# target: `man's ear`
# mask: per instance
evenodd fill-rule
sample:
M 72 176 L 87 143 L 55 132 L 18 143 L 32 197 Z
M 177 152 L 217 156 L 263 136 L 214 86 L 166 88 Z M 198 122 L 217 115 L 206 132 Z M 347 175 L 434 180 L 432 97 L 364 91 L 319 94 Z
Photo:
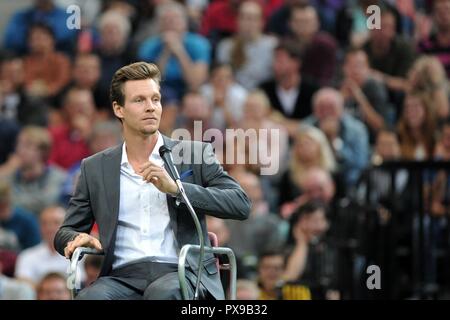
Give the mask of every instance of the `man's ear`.
M 116 101 L 113 101 L 113 111 L 116 117 L 120 119 L 123 119 L 123 106 L 119 105 Z

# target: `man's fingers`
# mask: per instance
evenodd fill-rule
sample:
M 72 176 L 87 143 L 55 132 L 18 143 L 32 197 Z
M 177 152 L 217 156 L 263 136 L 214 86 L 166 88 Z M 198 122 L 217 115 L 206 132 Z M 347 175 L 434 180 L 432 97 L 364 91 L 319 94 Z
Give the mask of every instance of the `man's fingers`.
M 138 171 L 142 173 L 143 172 L 147 169 L 153 167 L 157 168 L 161 168 L 161 167 L 150 161 L 148 161 L 148 162 L 141 166 L 140 170 Z

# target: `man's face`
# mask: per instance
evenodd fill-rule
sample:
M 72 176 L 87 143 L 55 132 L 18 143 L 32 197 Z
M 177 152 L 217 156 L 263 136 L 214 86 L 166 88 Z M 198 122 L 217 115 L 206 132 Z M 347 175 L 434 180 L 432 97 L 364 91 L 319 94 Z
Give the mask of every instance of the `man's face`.
M 43 162 L 41 151 L 39 150 L 39 146 L 30 139 L 29 135 L 25 134 L 26 133 L 21 133 L 18 138 L 18 141 L 16 147 L 16 153 L 20 160 L 22 168 L 26 168 L 34 164 Z
M 346 56 L 344 67 L 343 69 L 345 76 L 353 80 L 359 85 L 363 85 L 369 76 L 369 63 L 366 54 L 362 51 L 357 51 Z
M 114 112 L 117 117 L 122 119 L 124 128 L 126 130 L 137 133 L 141 135 L 148 136 L 154 133 L 158 130 L 162 112 L 160 89 L 158 84 L 152 79 L 146 79 L 144 80 L 134 80 L 128 81 L 123 85 L 124 101 L 124 106 L 120 106 L 115 101 L 114 106 Z
M 56 278 L 52 278 L 47 280 L 42 283 L 39 291 L 38 292 L 38 300 L 70 300 L 70 294 L 66 286 L 66 282 L 64 280 Z
M 78 117 L 84 117 L 90 120 L 93 116 L 95 111 L 95 107 L 92 95 L 88 90 L 77 90 L 70 93 L 70 95 L 67 100 L 66 104 L 64 108 L 66 113 L 69 120 L 74 121 Z
M 74 67 L 73 74 L 74 79 L 77 84 L 83 88 L 91 89 L 95 86 L 99 79 L 101 74 L 100 69 L 100 63 L 98 59 L 94 57 L 80 57 L 76 62 Z
M 259 278 L 265 289 L 271 290 L 276 286 L 277 282 L 281 279 L 284 269 L 284 259 L 282 255 L 274 255 L 272 256 L 267 256 L 262 259 L 259 265 Z
M 273 69 L 275 77 L 280 80 L 293 72 L 299 72 L 299 67 L 300 63 L 297 59 L 293 58 L 284 50 L 276 50 L 274 59 L 273 60 Z
M 0 71 L 0 81 L 3 88 L 2 89 L 8 93 L 14 90 L 24 82 L 24 70 L 23 61 L 19 58 L 4 62 L 1 66 Z
M 301 185 L 302 189 L 308 200 L 313 201 L 320 201 L 324 203 L 330 203 L 333 198 L 335 189 L 333 183 L 326 175 L 322 173 L 317 172 L 315 173 L 310 173 L 305 179 L 301 181 Z
M 47 30 L 40 28 L 34 28 L 30 33 L 29 42 L 28 40 L 29 47 L 31 52 L 37 53 L 41 53 L 51 51 L 54 49 L 54 40 L 51 34 L 48 33 Z
M 318 31 L 319 27 L 319 23 L 317 15 L 315 11 L 312 7 L 308 7 L 303 9 L 297 9 L 293 10 L 289 23 L 291 30 L 298 38 L 303 39 L 308 39 L 312 36 Z
M 48 243 L 48 244 L 52 244 L 56 233 L 62 224 L 64 220 L 65 213 L 62 208 L 51 208 L 44 210 L 41 214 L 40 219 L 40 223 L 41 235 L 44 241 Z
M 440 0 L 442 1 L 436 1 L 436 3 L 434 6 L 434 19 L 437 26 L 439 30 L 446 31 L 450 30 L 450 1 L 444 1 Z
M 324 210 L 318 210 L 301 218 L 297 226 L 302 228 L 305 233 L 312 238 L 317 238 L 323 235 L 328 229 L 328 222 Z
M 160 23 L 160 31 L 162 32 L 166 32 L 170 31 L 175 32 L 181 34 L 185 32 L 187 27 L 187 24 L 186 19 L 180 11 L 173 9 L 174 10 L 171 9 L 167 10 L 161 15 L 159 23 Z
M 239 10 L 238 19 L 239 33 L 245 37 L 250 37 L 258 33 L 262 30 L 263 26 L 263 20 L 262 13 L 261 9 L 258 4 L 251 2 L 244 2 L 241 6 Z
M 210 111 L 210 107 L 208 103 L 202 95 L 196 94 L 189 94 L 184 97 L 183 102 L 182 108 L 183 114 L 188 120 L 193 121 L 206 121 L 209 119 Z
M 379 29 L 376 28 L 371 31 L 371 35 L 372 39 L 378 42 L 386 42 L 390 41 L 395 37 L 396 31 L 396 20 L 394 15 L 390 13 L 386 13 L 382 15 L 380 20 L 381 24 L 381 28 Z
M 327 119 L 331 119 L 338 120 L 341 118 L 342 112 L 342 105 L 341 107 L 338 100 L 336 96 L 330 93 L 326 93 L 319 96 L 315 102 L 314 109 L 314 114 L 316 118 L 320 121 Z

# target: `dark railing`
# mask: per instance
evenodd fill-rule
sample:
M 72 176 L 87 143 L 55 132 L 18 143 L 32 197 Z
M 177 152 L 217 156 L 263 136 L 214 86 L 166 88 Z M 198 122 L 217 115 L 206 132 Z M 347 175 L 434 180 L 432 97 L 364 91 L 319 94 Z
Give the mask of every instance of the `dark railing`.
M 442 297 L 450 287 L 450 258 L 449 233 L 450 183 L 450 162 L 438 161 L 390 161 L 372 167 L 366 171 L 354 193 L 356 194 L 365 187 L 363 198 L 355 196 L 361 206 L 363 216 L 358 244 L 359 252 L 364 259 L 366 265 L 375 264 L 380 266 L 382 277 L 382 290 L 378 291 L 374 290 L 366 291 L 368 297 L 388 299 L 409 298 L 425 299 Z M 436 176 L 439 172 L 444 174 L 443 198 L 441 203 L 446 210 L 438 217 L 433 215 L 431 206 L 435 193 Z M 364 286 L 365 282 L 355 278 L 355 282 Z M 352 296 L 358 298 L 357 294 Z

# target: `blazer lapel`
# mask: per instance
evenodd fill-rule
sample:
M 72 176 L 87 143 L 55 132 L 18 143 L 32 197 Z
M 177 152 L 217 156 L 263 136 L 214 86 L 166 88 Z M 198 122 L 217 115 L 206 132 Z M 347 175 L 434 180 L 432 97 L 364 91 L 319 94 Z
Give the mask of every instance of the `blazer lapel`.
M 167 201 L 170 219 L 170 224 L 176 238 L 176 240 L 179 246 L 179 249 L 181 249 L 179 241 L 177 234 L 178 229 L 177 216 L 177 206 L 175 203 L 175 198 L 169 195 L 166 196 L 167 200 Z M 162 135 L 163 139 L 165 145 L 171 149 L 181 141 L 176 141 L 171 139 L 164 135 Z M 175 166 L 180 174 L 181 174 L 181 170 L 182 166 L 181 164 L 175 164 Z
M 120 166 L 122 154 L 122 144 L 104 154 L 102 164 L 104 188 L 107 197 L 105 200 L 108 205 L 110 212 L 109 211 L 110 216 L 107 220 L 109 233 L 109 239 L 107 239 L 105 244 L 107 248 L 109 248 L 114 234 L 117 227 L 118 216 L 119 212 L 120 190 Z

